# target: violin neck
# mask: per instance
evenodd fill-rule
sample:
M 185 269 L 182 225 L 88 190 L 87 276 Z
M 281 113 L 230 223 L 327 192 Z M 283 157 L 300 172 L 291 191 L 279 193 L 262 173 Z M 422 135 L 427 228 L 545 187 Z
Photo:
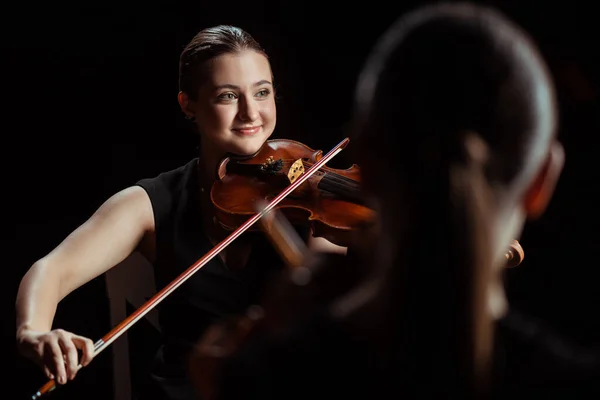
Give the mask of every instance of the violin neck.
M 342 175 L 326 171 L 318 183 L 317 188 L 335 195 L 343 199 L 345 199 L 358 204 L 364 204 L 364 199 L 360 190 L 359 182 L 346 177 Z

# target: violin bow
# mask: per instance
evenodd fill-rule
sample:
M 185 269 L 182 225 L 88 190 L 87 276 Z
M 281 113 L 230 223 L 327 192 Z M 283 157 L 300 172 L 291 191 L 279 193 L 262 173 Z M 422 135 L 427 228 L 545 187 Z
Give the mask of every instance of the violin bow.
M 339 143 L 324 156 L 309 168 L 298 178 L 284 189 L 281 193 L 274 198 L 259 212 L 250 218 L 244 223 L 183 272 L 178 277 L 148 300 L 139 308 L 111 330 L 94 344 L 94 358 L 104 350 L 163 300 L 180 286 L 195 273 L 255 223 L 272 210 L 287 196 L 330 160 L 346 147 L 350 140 L 348 137 Z M 36 400 L 56 389 L 57 386 L 54 378 L 42 386 L 30 399 Z M 78 370 L 82 368 L 82 364 L 78 364 Z

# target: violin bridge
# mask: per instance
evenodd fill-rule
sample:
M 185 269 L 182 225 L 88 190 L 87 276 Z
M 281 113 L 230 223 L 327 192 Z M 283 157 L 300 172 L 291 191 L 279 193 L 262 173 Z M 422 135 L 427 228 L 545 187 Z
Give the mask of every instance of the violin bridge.
M 288 179 L 290 182 L 290 184 L 294 182 L 297 178 L 304 174 L 305 171 L 304 166 L 302 159 L 297 159 L 291 166 L 289 170 L 287 175 Z

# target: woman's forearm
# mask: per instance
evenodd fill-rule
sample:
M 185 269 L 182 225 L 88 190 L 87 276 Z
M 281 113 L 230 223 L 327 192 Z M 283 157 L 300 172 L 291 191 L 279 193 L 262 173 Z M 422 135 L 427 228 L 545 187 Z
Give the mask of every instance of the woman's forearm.
M 51 273 L 47 265 L 41 262 L 36 262 L 24 276 L 19 287 L 16 299 L 16 323 L 17 333 L 25 329 L 29 329 L 39 331 L 48 331 L 52 329 L 52 325 L 57 306 L 60 300 L 60 277 L 56 274 Z

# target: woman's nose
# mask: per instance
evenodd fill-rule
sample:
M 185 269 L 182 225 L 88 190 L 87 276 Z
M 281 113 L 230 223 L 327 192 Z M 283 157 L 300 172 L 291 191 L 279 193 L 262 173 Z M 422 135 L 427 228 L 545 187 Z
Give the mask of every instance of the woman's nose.
M 253 99 L 249 100 L 245 99 L 240 102 L 240 107 L 238 113 L 241 120 L 248 121 L 253 121 L 258 119 L 258 106 Z

